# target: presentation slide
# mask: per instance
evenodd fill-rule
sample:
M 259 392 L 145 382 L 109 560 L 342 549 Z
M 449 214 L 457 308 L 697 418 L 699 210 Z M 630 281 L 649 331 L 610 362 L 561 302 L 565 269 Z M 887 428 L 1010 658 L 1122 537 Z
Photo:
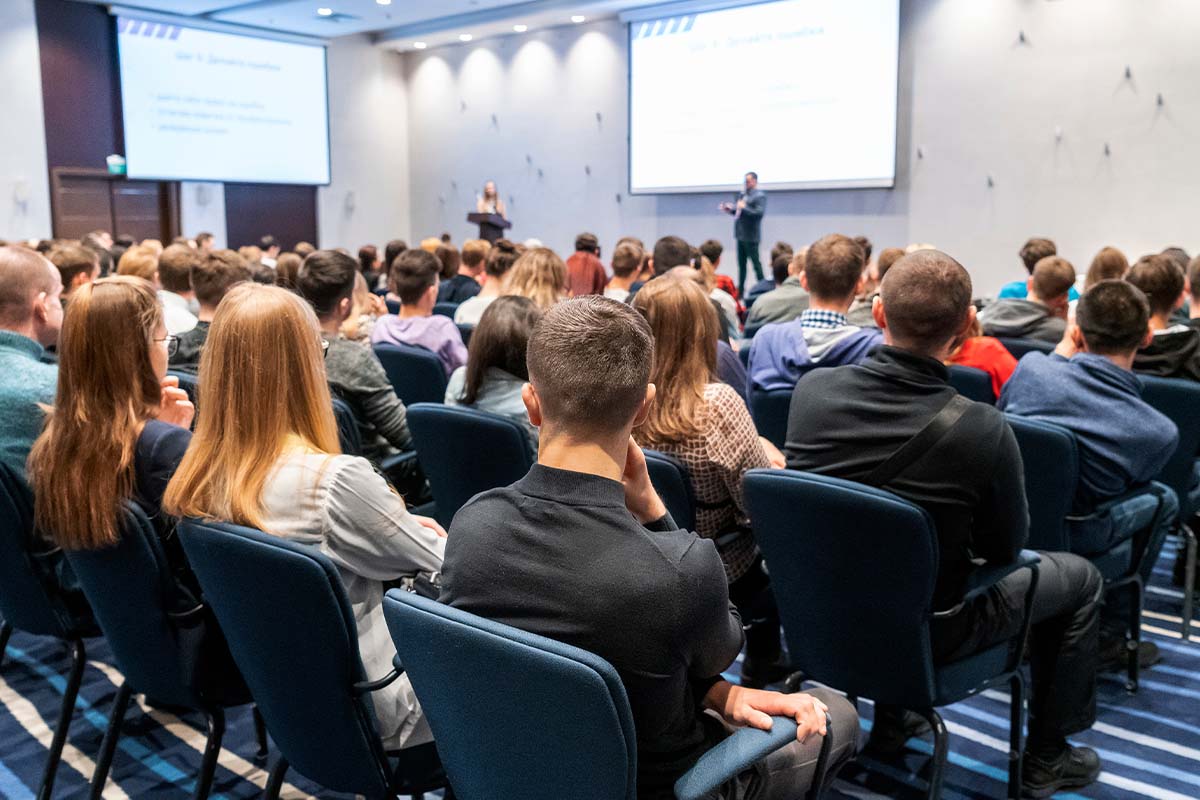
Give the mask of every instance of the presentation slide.
M 762 188 L 793 189 L 888 187 L 894 185 L 900 0 L 785 0 L 630 23 L 630 192 L 635 193 L 671 193 L 737 190 L 746 171 L 757 171 Z
M 130 178 L 305 184 L 326 184 L 330 181 L 326 63 L 325 47 L 235 35 L 118 16 L 117 25 L 127 171 Z

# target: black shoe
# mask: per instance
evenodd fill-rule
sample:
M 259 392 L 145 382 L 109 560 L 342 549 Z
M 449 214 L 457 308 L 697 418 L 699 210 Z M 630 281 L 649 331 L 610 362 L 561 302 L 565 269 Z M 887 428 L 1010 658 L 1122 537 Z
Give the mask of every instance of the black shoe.
M 903 752 L 907 741 L 911 738 L 923 736 L 931 730 L 930 723 L 923 717 L 913 712 L 903 711 L 899 720 L 893 715 L 882 716 L 877 712 L 864 752 L 878 758 L 892 758 Z
M 1119 672 L 1128 669 L 1128 657 L 1127 642 L 1123 637 L 1102 641 L 1099 650 L 1099 672 Z M 1139 643 L 1138 652 L 1139 667 L 1144 669 L 1159 663 L 1162 659 L 1162 654 L 1154 642 L 1144 640 Z
M 1022 783 L 1022 796 L 1033 798 L 1048 798 L 1058 790 L 1080 788 L 1092 784 L 1101 772 L 1101 763 L 1098 754 L 1090 748 L 1068 746 L 1059 757 L 1050 761 L 1043 760 L 1027 752 L 1024 756 Z
M 760 665 L 757 660 L 753 660 L 748 657 L 744 658 L 740 674 L 740 684 L 748 688 L 761 689 L 769 685 L 783 681 L 795 671 L 781 656 L 770 662 Z

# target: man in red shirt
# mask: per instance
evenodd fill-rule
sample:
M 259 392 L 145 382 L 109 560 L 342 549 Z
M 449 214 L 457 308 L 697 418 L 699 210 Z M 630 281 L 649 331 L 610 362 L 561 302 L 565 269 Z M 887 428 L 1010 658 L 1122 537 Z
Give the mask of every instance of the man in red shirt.
M 600 258 L 600 249 L 597 237 L 591 233 L 583 233 L 578 235 L 575 241 L 575 253 L 566 260 L 568 274 L 567 287 L 570 296 L 575 297 L 591 294 L 602 294 L 609 279 Z

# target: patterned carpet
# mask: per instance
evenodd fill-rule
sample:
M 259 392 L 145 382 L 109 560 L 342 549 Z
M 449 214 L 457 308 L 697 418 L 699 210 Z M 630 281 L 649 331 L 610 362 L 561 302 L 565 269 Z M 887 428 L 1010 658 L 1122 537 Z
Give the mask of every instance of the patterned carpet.
M 1120 674 L 1105 675 L 1100 683 L 1099 722 L 1075 741 L 1094 747 L 1105 761 L 1105 771 L 1097 785 L 1058 797 L 1110 799 L 1143 797 L 1164 800 L 1200 799 L 1200 630 L 1186 643 L 1179 638 L 1181 593 L 1169 585 L 1175 545 L 1168 542 L 1145 601 L 1144 635 L 1161 647 L 1165 660 L 1145 672 L 1137 696 L 1126 694 Z M 0 796 L 22 800 L 34 797 L 68 671 L 70 657 L 60 644 L 17 633 L 11 640 L 0 675 Z M 202 721 L 140 706 L 129 712 L 105 798 L 188 798 L 204 745 Z M 942 710 L 952 736 L 944 796 L 949 800 L 1004 797 L 1008 722 L 1007 695 L 991 692 Z M 84 798 L 120 675 L 103 640 L 88 641 L 89 662 L 55 790 L 55 797 Z M 843 772 L 832 793 L 843 798 L 923 797 L 925 767 L 932 742 L 913 739 L 906 757 L 884 764 L 864 757 Z M 249 709 L 232 709 L 212 798 L 250 798 L 260 796 L 267 773 L 252 761 L 256 746 Z M 339 797 L 290 772 L 284 797 Z M 861 703 L 865 727 L 869 727 L 870 703 Z

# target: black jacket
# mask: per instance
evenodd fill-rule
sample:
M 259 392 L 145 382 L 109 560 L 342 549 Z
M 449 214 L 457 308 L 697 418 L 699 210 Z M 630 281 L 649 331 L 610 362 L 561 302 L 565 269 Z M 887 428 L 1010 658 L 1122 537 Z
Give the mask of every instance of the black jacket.
M 1200 381 L 1200 330 L 1190 326 L 1176 325 L 1166 331 L 1156 333 L 1149 346 L 1138 351 L 1135 357 L 1133 367 L 1135 372 L 1161 377 L 1182 378 Z

